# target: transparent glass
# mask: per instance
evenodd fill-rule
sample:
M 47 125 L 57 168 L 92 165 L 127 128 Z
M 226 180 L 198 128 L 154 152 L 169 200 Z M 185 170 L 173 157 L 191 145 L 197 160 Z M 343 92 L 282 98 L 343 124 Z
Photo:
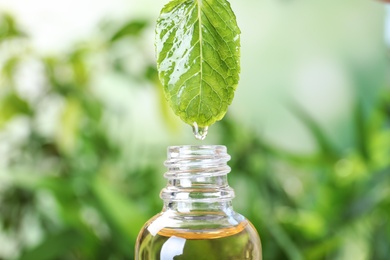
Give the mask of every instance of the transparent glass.
M 199 260 L 203 259 L 208 260 L 243 259 L 262 260 L 260 238 L 255 228 L 246 218 L 233 210 L 232 203 L 234 196 L 234 191 L 228 184 L 227 178 L 230 168 L 227 163 L 230 159 L 225 146 L 175 146 L 168 148 L 168 159 L 164 162 L 168 169 L 164 176 L 168 182 L 167 186 L 161 191 L 160 196 L 164 202 L 163 210 L 146 223 L 140 232 L 136 242 L 135 259 L 142 260 L 168 260 L 172 259 Z

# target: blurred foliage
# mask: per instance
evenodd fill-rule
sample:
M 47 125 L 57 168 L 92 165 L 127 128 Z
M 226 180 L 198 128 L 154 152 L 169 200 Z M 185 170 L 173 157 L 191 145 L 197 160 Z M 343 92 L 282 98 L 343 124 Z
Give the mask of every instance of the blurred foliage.
M 0 19 L 0 183 L 0 259 L 46 260 L 51 259 L 133 259 L 135 239 L 143 223 L 161 209 L 162 204 L 157 194 L 162 187 L 159 178 L 164 154 L 150 158 L 150 164 L 134 164 L 135 158 L 127 158 L 124 148 L 129 141 L 119 140 L 109 130 L 110 119 L 118 116 L 116 111 L 110 111 L 94 89 L 94 75 L 114 72 L 125 78 L 157 85 L 155 64 L 144 62 L 136 71 L 129 69 L 121 58 L 116 55 L 116 44 L 122 42 L 130 47 L 142 39 L 142 35 L 151 25 L 149 21 L 131 20 L 121 26 L 109 25 L 116 30 L 107 30 L 97 42 L 77 44 L 66 53 L 46 56 L 34 51 L 25 35 L 10 14 L 1 14 Z M 377 102 L 376 108 L 367 112 L 363 108 L 363 101 L 357 100 L 353 115 L 354 125 L 354 145 L 343 150 L 332 143 L 313 118 L 296 104 L 291 104 L 291 109 L 311 133 L 317 144 L 317 152 L 310 155 L 293 154 L 273 146 L 253 131 L 242 127 L 229 115 L 215 126 L 219 130 L 220 143 L 226 145 L 232 158 L 230 165 L 234 174 L 228 176 L 238 195 L 234 202 L 236 209 L 253 222 L 262 237 L 264 259 L 388 259 L 390 252 L 390 159 L 390 92 L 385 92 Z M 26 88 L 26 82 L 19 82 L 26 67 L 37 72 L 33 90 Z M 161 96 L 159 88 L 154 89 Z M 143 147 L 151 150 L 157 147 Z

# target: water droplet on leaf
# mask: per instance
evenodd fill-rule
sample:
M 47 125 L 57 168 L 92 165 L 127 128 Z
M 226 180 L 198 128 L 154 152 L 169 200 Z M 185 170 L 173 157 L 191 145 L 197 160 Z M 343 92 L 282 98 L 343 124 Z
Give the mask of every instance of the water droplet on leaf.
M 204 140 L 206 138 L 208 131 L 208 126 L 202 127 L 198 127 L 197 123 L 195 121 L 192 126 L 194 135 L 195 135 L 195 138 L 199 140 Z

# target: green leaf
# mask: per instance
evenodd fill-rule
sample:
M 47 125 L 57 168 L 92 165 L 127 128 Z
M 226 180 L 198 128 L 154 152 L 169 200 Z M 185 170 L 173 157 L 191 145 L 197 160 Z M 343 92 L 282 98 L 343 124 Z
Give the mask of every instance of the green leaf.
M 93 184 L 93 193 L 97 200 L 100 212 L 104 215 L 111 226 L 115 231 L 118 234 L 127 241 L 129 241 L 133 238 L 137 237 L 138 233 L 146 219 L 147 219 L 139 209 L 129 200 L 120 194 L 113 186 L 100 176 L 95 181 Z
M 10 120 L 14 117 L 20 115 L 30 115 L 32 112 L 30 107 L 26 101 L 22 99 L 17 95 L 15 93 L 11 92 L 11 93 L 4 97 L 5 98 L 0 99 L 0 128 L 2 127 Z
M 232 101 L 239 78 L 240 67 L 239 63 L 240 51 L 240 31 L 236 22 L 235 16 L 228 2 L 224 0 L 173 0 L 164 7 L 157 22 L 156 37 L 157 65 L 160 79 L 163 85 L 166 98 L 175 113 L 186 123 L 191 125 L 195 123 L 200 127 L 206 127 L 222 119 Z
M 113 42 L 128 36 L 139 36 L 142 31 L 148 26 L 148 22 L 145 20 L 135 20 L 127 23 L 123 26 L 116 32 L 114 34 L 111 39 L 112 43 Z
M 13 16 L 7 13 L 0 13 L 0 42 L 11 38 L 22 37 L 26 36 L 24 32 L 21 31 Z
M 367 126 L 364 108 L 362 103 L 363 102 L 359 100 L 356 105 L 354 113 L 355 130 L 356 134 L 355 140 L 356 140 L 357 149 L 365 160 L 369 161 L 371 156 L 368 147 L 369 141 L 369 135 L 367 130 Z
M 314 138 L 318 146 L 321 150 L 322 155 L 324 159 L 328 160 L 331 162 L 337 161 L 340 157 L 340 153 L 337 149 L 332 143 L 324 132 L 322 128 L 314 119 L 311 115 L 298 104 L 294 102 L 288 103 L 288 109 L 301 120 L 308 129 Z

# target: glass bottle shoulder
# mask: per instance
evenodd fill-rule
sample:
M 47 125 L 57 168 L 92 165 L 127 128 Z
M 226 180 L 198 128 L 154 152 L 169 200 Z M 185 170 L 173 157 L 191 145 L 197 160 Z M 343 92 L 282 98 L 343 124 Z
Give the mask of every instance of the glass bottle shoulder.
M 156 215 L 147 222 L 144 227 L 153 233 L 158 233 L 165 229 L 180 230 L 189 230 L 202 232 L 208 230 L 208 231 L 224 229 L 232 229 L 241 226 L 245 226 L 248 221 L 240 214 L 231 210 L 227 211 L 202 211 L 180 212 L 173 210 L 167 210 Z

